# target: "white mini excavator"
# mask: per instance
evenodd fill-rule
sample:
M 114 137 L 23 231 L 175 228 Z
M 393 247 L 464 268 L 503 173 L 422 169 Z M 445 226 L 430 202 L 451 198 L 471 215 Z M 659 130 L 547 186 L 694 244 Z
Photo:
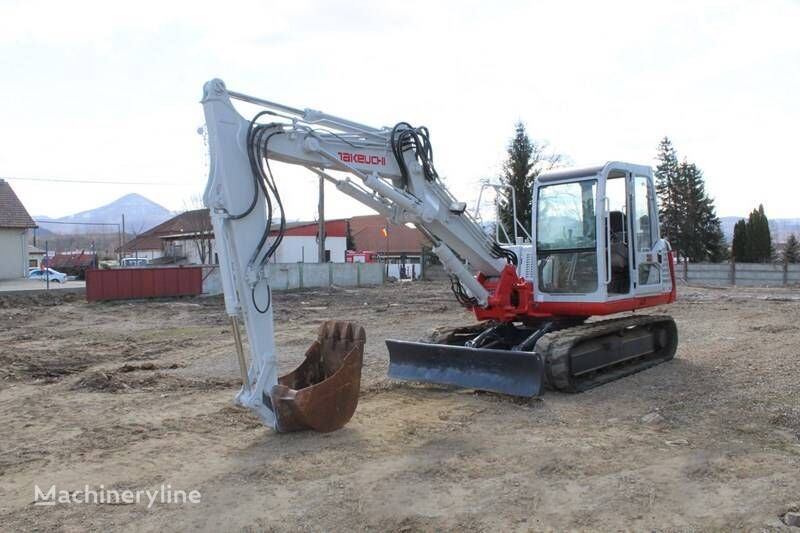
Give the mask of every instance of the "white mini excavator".
M 585 390 L 671 359 L 677 348 L 677 328 L 669 316 L 629 312 L 673 302 L 676 296 L 674 265 L 669 244 L 659 236 L 658 212 L 651 168 L 617 161 L 590 168 L 554 170 L 540 175 L 535 183 L 530 238 L 503 243 L 489 234 L 446 188 L 435 170 L 429 130 L 401 122 L 392 127 L 377 128 L 310 109 L 298 109 L 229 90 L 218 78 L 204 84 L 203 100 L 210 157 L 210 173 L 203 200 L 211 215 L 219 260 L 227 314 L 231 317 L 243 384 L 236 401 L 256 411 L 266 424 L 281 432 L 309 428 L 325 432 L 340 428 L 351 418 L 357 404 L 366 335 L 362 327 L 346 322 L 325 322 L 300 367 L 286 376 L 278 376 L 273 330 L 270 259 L 280 245 L 287 224 L 280 193 L 269 164 L 271 160 L 302 166 L 396 224 L 413 224 L 431 243 L 432 249 L 449 275 L 455 299 L 473 311 L 479 323 L 447 332 L 428 343 L 387 339 L 390 378 L 444 384 L 527 397 L 541 395 L 544 386 L 569 393 Z M 235 109 L 233 99 L 263 108 L 248 120 Z M 246 360 L 238 324 L 241 317 L 247 331 L 250 365 Z M 586 322 L 589 317 L 621 313 L 626 316 Z

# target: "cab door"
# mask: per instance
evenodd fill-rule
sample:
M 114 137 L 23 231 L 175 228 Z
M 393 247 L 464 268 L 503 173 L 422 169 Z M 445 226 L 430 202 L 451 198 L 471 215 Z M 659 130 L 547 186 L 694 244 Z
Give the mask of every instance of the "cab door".
M 629 177 L 629 186 L 630 196 L 629 200 L 630 212 L 628 219 L 630 226 L 630 232 L 632 251 L 631 275 L 635 292 L 639 294 L 662 292 L 662 270 L 660 262 L 662 258 L 660 254 L 652 252 L 658 237 L 657 222 L 658 218 L 656 207 L 654 187 L 651 176 L 634 172 Z

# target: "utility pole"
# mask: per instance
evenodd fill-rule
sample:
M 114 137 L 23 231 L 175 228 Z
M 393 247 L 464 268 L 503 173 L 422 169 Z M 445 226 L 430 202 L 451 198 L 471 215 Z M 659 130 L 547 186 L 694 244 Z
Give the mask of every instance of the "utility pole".
M 384 258 L 385 266 L 385 278 L 388 278 L 389 274 L 389 256 L 388 258 L 389 250 L 389 226 L 388 219 L 387 217 L 385 224 L 384 230 L 385 234 L 385 254 Z
M 318 242 L 319 240 L 318 249 L 318 263 L 326 263 L 325 244 L 325 235 L 326 237 L 325 228 L 324 203 L 324 179 L 321 175 L 319 178 L 319 200 L 318 209 L 319 215 Z
M 50 271 L 49 248 L 49 241 L 45 240 L 45 250 L 46 268 L 45 272 L 46 282 L 46 290 L 50 290 Z
M 124 212 L 121 216 L 121 246 L 119 266 L 122 266 L 122 259 L 125 253 L 125 217 Z

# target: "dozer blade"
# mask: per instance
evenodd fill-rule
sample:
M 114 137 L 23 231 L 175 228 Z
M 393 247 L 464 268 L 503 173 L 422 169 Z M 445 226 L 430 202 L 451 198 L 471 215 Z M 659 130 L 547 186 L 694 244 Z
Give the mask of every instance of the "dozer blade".
M 286 432 L 311 429 L 321 432 L 329 432 L 341 428 L 351 419 L 358 403 L 363 355 L 366 336 L 363 327 L 344 321 L 326 321 L 320 327 L 318 338 L 307 351 L 303 363 L 292 372 L 280 377 L 270 393 L 271 404 L 276 416 L 278 432 Z
M 441 344 L 386 340 L 390 361 L 388 374 L 390 378 L 412 381 L 450 385 L 494 392 L 516 396 L 533 397 L 539 396 L 542 391 L 545 371 L 542 357 L 534 352 L 486 349 Z

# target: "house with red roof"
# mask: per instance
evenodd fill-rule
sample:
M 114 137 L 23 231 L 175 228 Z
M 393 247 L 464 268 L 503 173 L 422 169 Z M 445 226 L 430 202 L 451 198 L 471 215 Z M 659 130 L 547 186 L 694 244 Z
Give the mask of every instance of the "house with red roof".
M 169 242 L 165 242 L 163 238 L 172 235 L 200 235 L 211 231 L 211 222 L 208 213 L 208 209 L 196 209 L 181 213 L 170 219 L 138 235 L 116 250 L 124 256 L 142 258 L 150 260 L 157 259 L 163 256 L 172 257 L 183 257 L 182 250 L 169 249 Z
M 295 262 L 314 263 L 318 262 L 318 242 L 319 224 L 314 221 L 287 222 L 283 239 L 271 261 L 278 263 L 291 263 Z M 347 247 L 347 221 L 343 219 L 325 221 L 325 252 L 326 262 L 344 263 Z M 273 237 L 277 235 L 277 230 L 273 229 L 270 233 Z
M 165 263 L 170 262 L 194 264 L 218 264 L 219 260 L 212 226 L 208 209 L 198 209 L 182 213 L 143 233 L 125 244 L 121 249 L 126 257 L 138 257 Z M 272 259 L 275 263 L 318 262 L 318 223 L 313 221 L 287 222 L 283 240 Z M 327 260 L 331 262 L 344 262 L 347 242 L 347 220 L 327 220 L 325 246 Z M 277 223 L 273 223 L 270 235 L 274 239 L 277 235 Z
M 9 184 L 4 180 L 0 179 L 0 279 L 13 279 L 26 277 L 28 272 L 28 245 L 27 241 L 28 231 L 37 226 Z
M 381 257 L 390 261 L 397 260 L 404 257 L 409 258 L 420 258 L 423 246 L 432 246 L 423 235 L 416 228 L 390 223 L 386 217 L 381 215 L 366 215 L 349 218 L 350 230 L 357 251 L 374 251 Z

